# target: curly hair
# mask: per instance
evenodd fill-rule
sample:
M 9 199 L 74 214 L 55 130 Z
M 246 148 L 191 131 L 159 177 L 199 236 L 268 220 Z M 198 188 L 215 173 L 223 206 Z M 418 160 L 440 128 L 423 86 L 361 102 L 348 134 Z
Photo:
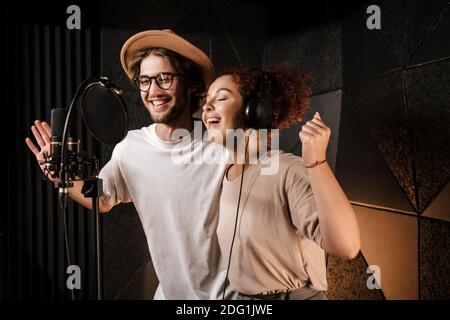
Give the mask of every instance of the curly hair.
M 282 65 L 270 66 L 259 69 L 233 69 L 222 74 L 221 76 L 230 75 L 237 86 L 245 102 L 254 95 L 256 90 L 262 86 L 268 90 L 269 89 L 274 102 L 273 107 L 273 113 L 272 128 L 280 129 L 289 127 L 301 121 L 310 105 L 311 91 L 310 87 L 308 83 L 312 78 L 310 76 L 299 73 L 294 69 L 284 64 Z
M 200 66 L 188 59 L 175 52 L 165 48 L 145 48 L 136 53 L 134 57 L 131 68 L 132 72 L 131 82 L 134 84 L 134 80 L 140 73 L 140 67 L 143 59 L 151 55 L 162 57 L 166 59 L 187 84 L 189 88 L 193 89 L 191 96 L 191 103 L 192 113 L 196 112 L 201 106 L 202 100 L 206 94 L 207 88 Z

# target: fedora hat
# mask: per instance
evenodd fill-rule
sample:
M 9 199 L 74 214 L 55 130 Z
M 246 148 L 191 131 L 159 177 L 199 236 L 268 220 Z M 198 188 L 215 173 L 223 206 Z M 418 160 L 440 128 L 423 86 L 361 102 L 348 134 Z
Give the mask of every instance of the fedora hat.
M 175 52 L 199 65 L 201 68 L 206 85 L 208 85 L 213 81 L 214 73 L 213 65 L 207 55 L 201 50 L 183 38 L 174 33 L 172 30 L 167 29 L 163 30 L 150 30 L 141 32 L 134 35 L 127 40 L 122 47 L 120 57 L 122 66 L 129 78 L 133 77 L 131 69 L 134 57 L 138 51 L 147 48 L 164 48 Z

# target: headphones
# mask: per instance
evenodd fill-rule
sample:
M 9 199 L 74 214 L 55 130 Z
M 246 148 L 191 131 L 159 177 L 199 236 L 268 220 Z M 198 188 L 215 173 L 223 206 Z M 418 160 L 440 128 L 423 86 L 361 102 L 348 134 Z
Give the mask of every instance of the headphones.
M 244 123 L 245 127 L 255 129 L 255 130 L 262 129 L 271 129 L 273 118 L 272 111 L 273 113 L 273 105 L 274 101 L 273 97 L 268 88 L 263 85 L 263 80 L 260 80 L 254 92 L 247 100 L 244 104 Z

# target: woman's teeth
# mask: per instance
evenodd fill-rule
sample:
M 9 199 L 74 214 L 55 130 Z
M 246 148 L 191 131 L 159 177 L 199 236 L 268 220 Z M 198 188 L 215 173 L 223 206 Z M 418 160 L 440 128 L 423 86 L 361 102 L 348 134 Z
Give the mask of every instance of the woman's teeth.
M 221 120 L 220 118 L 214 117 L 210 117 L 212 118 L 207 118 L 207 123 L 209 128 L 219 128 L 219 124 Z

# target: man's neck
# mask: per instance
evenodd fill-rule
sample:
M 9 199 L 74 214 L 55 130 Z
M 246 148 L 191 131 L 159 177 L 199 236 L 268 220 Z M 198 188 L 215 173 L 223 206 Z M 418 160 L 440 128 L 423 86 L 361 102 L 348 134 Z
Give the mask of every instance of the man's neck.
M 162 140 L 167 141 L 172 141 L 172 133 L 177 129 L 185 129 L 189 131 L 191 131 L 193 127 L 193 120 L 192 120 L 190 125 L 182 126 L 174 126 L 170 124 L 158 123 L 156 125 L 156 133 L 158 137 Z
M 194 121 L 191 115 L 189 108 L 186 108 L 188 112 L 184 111 L 177 119 L 168 123 L 157 123 L 155 130 L 157 135 L 161 140 L 168 141 L 172 141 L 172 133 L 177 129 L 185 129 L 189 131 L 193 130 Z

